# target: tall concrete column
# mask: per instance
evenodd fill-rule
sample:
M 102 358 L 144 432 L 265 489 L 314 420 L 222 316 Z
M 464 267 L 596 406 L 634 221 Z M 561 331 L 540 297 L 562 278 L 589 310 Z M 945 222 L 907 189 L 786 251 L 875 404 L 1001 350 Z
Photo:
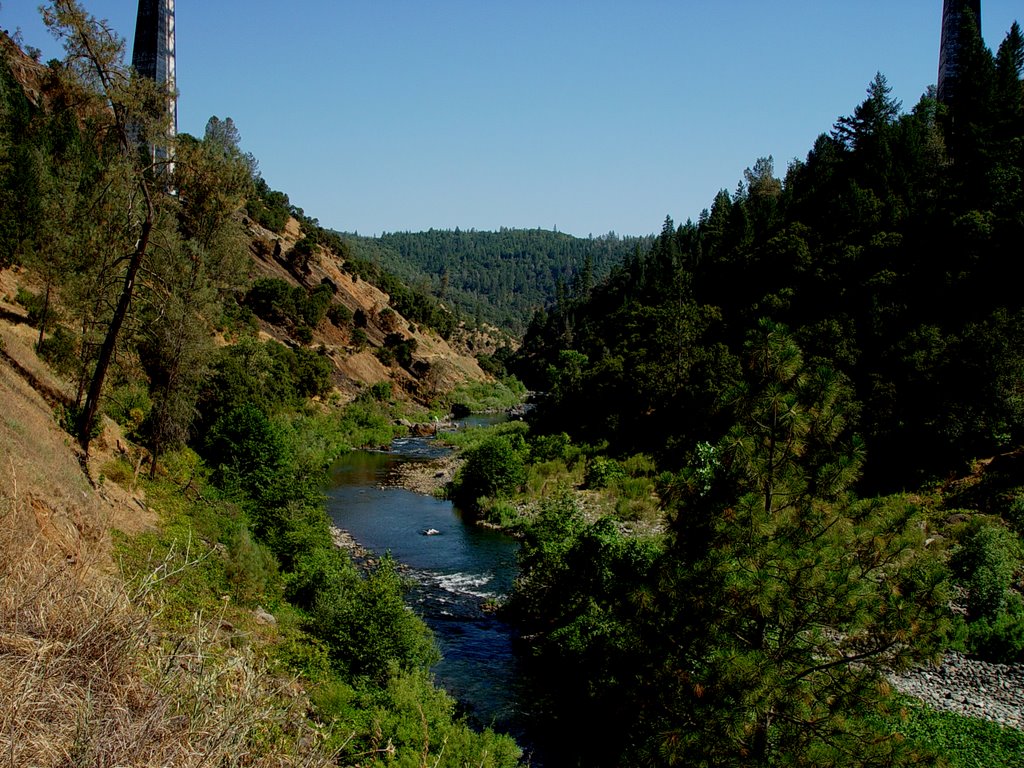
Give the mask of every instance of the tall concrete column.
M 167 87 L 170 93 L 175 92 L 175 0 L 140 0 L 138 11 L 133 50 L 132 65 L 140 75 L 153 79 L 159 84 Z M 171 117 L 171 136 L 177 133 L 177 107 L 176 98 L 171 97 L 168 107 Z
M 959 72 L 959 62 L 960 52 L 964 42 L 963 36 L 966 13 L 972 14 L 979 33 L 981 28 L 981 0 L 944 0 L 943 8 L 937 93 L 938 101 L 949 104 L 955 98 L 956 88 Z

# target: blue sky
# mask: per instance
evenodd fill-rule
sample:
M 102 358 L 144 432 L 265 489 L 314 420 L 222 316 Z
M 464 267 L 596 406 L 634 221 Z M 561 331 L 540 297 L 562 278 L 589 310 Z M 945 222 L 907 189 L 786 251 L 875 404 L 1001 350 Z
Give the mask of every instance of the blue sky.
M 179 130 L 201 136 L 209 116 L 232 117 L 267 182 L 328 227 L 365 234 L 434 228 L 542 227 L 577 234 L 643 234 L 659 230 L 664 217 L 696 218 L 720 188 L 732 189 L 758 157 L 773 155 L 779 176 L 792 158 L 805 156 L 816 136 L 857 106 L 876 71 L 882 71 L 907 110 L 936 78 L 942 0 L 722 0 L 518 0 L 514 2 L 491 0 L 177 0 Z M 24 43 L 42 48 L 45 61 L 61 52 L 40 22 L 37 0 L 0 0 L 0 27 L 23 32 Z M 1019 0 L 983 0 L 983 31 L 993 50 L 1023 9 Z M 131 44 L 137 5 L 133 0 L 84 0 L 85 9 L 110 23 Z

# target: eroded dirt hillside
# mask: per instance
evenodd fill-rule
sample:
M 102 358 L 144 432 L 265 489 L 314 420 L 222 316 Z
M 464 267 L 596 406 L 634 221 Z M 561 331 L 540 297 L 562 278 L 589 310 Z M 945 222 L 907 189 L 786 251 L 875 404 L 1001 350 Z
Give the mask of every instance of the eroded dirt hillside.
M 449 392 L 461 383 L 488 379 L 469 351 L 450 343 L 431 330 L 411 323 L 391 306 L 389 295 L 372 284 L 345 270 L 345 260 L 323 247 L 316 247 L 312 256 L 298 268 L 291 252 L 303 234 L 296 219 L 290 219 L 283 233 L 274 233 L 246 218 L 245 227 L 251 239 L 252 277 L 272 277 L 312 290 L 321 285 L 328 285 L 333 293 L 332 301 L 366 320 L 360 327 L 365 336 L 365 345 L 354 341 L 355 328 L 351 323 L 339 327 L 326 318 L 314 329 L 312 347 L 323 347 L 336 369 L 335 384 L 345 400 L 352 399 L 364 386 L 392 380 L 397 390 L 416 400 L 428 401 Z M 414 339 L 416 343 L 412 366 L 383 365 L 375 354 L 389 334 L 398 334 L 404 339 Z M 261 321 L 261 333 L 287 343 L 296 343 L 284 329 Z

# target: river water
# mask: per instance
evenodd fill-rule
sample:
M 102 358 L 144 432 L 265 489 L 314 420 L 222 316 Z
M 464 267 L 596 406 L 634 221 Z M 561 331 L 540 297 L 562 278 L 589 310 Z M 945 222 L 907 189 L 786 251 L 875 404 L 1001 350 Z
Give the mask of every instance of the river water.
M 433 631 L 444 658 L 433 670 L 438 683 L 457 699 L 471 721 L 513 735 L 528 748 L 529 739 L 523 728 L 522 702 L 528 701 L 520 686 L 522 678 L 514 649 L 512 628 L 494 616 L 491 607 L 510 593 L 516 570 L 516 542 L 504 534 L 467 523 L 451 503 L 392 486 L 394 468 L 403 461 L 421 461 L 436 457 L 447 451 L 426 438 L 396 439 L 391 452 L 352 452 L 333 467 L 328 495 L 328 512 L 336 526 L 348 532 L 360 546 L 379 555 L 389 551 L 415 584 L 407 600 Z

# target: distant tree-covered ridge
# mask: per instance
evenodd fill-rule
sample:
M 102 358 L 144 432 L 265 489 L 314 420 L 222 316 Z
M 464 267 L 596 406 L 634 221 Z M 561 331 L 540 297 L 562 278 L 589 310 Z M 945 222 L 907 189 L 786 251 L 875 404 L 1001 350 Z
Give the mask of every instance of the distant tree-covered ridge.
M 375 239 L 344 233 L 343 238 L 355 257 L 384 268 L 421 292 L 436 297 L 453 308 L 469 324 L 489 323 L 517 335 L 524 333 L 533 312 L 580 286 L 591 286 L 640 248 L 647 249 L 651 237 L 621 237 L 613 233 L 584 239 L 557 232 L 538 229 L 502 229 L 496 232 L 457 229 L 414 233 L 408 232 L 385 233 Z

